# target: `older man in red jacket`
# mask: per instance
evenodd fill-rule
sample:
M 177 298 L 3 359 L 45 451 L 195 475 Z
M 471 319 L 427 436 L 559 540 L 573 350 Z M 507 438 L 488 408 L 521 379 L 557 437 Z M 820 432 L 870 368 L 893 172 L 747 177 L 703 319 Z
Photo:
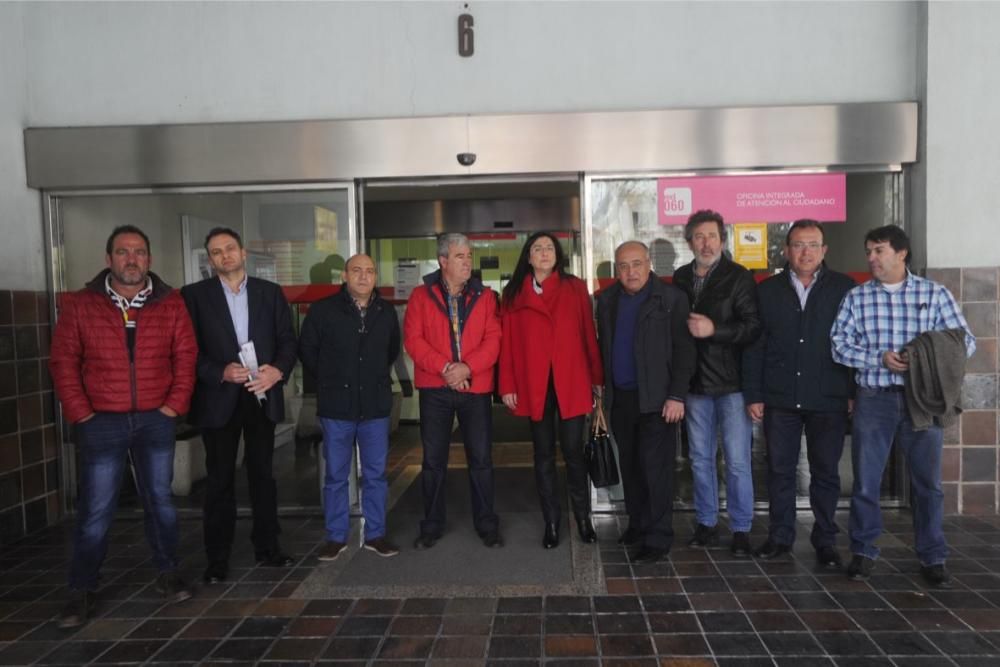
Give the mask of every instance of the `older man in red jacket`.
M 472 253 L 469 241 L 463 234 L 443 234 L 438 241 L 438 257 L 440 269 L 424 277 L 424 284 L 416 288 L 410 297 L 404 322 L 404 344 L 414 363 L 415 386 L 420 390 L 420 425 L 424 451 L 421 477 L 425 514 L 414 546 L 417 550 L 431 548 L 443 533 L 445 525 L 445 501 L 444 492 L 452 425 L 456 413 L 462 432 L 469 472 L 475 529 L 487 547 L 502 547 L 498 519 L 493 509 L 494 481 L 492 458 L 492 398 L 494 370 L 499 354 L 501 333 L 495 293 L 472 276 Z
M 50 370 L 66 421 L 75 426 L 78 457 L 77 521 L 69 577 L 70 596 L 59 618 L 59 627 L 72 628 L 85 623 L 92 606 L 127 456 L 131 454 L 137 487 L 145 512 L 145 530 L 158 571 L 155 588 L 173 602 L 190 599 L 191 592 L 177 573 L 178 524 L 171 496 L 176 416 L 187 412 L 194 385 L 197 348 L 190 319 L 181 297 L 149 270 L 151 259 L 148 237 L 135 226 L 116 227 L 106 243 L 107 268 L 83 289 L 62 299 L 51 347 Z

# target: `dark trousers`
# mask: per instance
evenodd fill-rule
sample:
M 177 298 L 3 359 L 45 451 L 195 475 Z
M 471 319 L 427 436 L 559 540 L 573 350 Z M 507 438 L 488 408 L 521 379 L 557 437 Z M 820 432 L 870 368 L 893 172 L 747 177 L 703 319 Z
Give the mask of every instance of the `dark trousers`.
M 425 517 L 420 526 L 421 534 L 438 537 L 443 534 L 446 517 L 445 486 L 453 420 L 457 414 L 467 460 L 474 525 L 481 537 L 498 529 L 498 518 L 494 511 L 494 474 L 492 460 L 492 428 L 491 395 L 454 391 L 448 388 L 419 390 L 420 429 L 423 446 L 423 457 L 421 478 Z
M 579 519 L 588 518 L 590 511 L 590 488 L 583 450 L 584 415 L 564 419 L 559 412 L 558 403 L 553 380 L 550 376 L 542 420 L 530 422 L 534 451 L 534 468 L 537 488 L 545 522 L 559 525 L 561 512 L 556 471 L 556 422 L 558 421 L 559 438 L 567 471 L 567 479 L 574 515 Z
M 207 482 L 204 509 L 204 539 L 208 561 L 228 561 L 232 546 L 236 519 L 235 468 L 241 433 L 244 441 L 244 462 L 247 475 L 253 519 L 251 538 L 257 556 L 264 556 L 276 551 L 279 531 L 276 489 L 272 468 L 275 431 L 275 425 L 266 415 L 263 408 L 249 392 L 243 392 L 236 409 L 226 425 L 216 428 L 201 428 L 206 456 Z
M 97 587 L 100 568 L 107 552 L 109 533 L 117 508 L 119 492 L 128 455 L 132 456 L 137 490 L 143 506 L 145 535 L 152 551 L 154 565 L 161 572 L 174 570 L 177 564 L 178 524 L 171 494 L 175 440 L 175 420 L 156 410 L 129 413 L 97 413 L 89 420 L 76 426 L 76 441 L 78 457 L 78 488 L 77 513 L 72 557 L 69 570 L 69 585 L 71 589 L 94 591 Z
M 803 429 L 806 435 L 810 477 L 809 495 L 811 507 L 815 520 L 811 535 L 811 544 L 816 548 L 834 545 L 838 529 L 834 517 L 840 493 L 840 480 L 838 468 L 843 448 L 847 422 L 847 412 L 811 412 L 765 407 L 763 426 L 767 445 L 769 509 L 770 517 L 769 538 L 777 544 L 792 545 L 795 539 L 796 499 L 796 475 Z
M 644 545 L 651 548 L 670 550 L 673 539 L 672 515 L 674 492 L 674 463 L 678 431 L 677 424 L 666 423 L 660 413 L 639 413 L 638 392 L 615 388 L 611 416 L 611 430 L 618 448 L 624 495 L 630 527 L 638 528 L 644 535 Z

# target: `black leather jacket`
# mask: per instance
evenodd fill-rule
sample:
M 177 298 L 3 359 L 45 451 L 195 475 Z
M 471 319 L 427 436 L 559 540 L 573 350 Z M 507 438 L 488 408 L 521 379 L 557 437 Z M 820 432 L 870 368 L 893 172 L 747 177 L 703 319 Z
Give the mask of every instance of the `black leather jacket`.
M 705 339 L 696 339 L 697 357 L 697 369 L 692 380 L 691 394 L 720 395 L 742 391 L 741 373 L 743 348 L 754 342 L 761 332 L 755 282 L 749 270 L 731 261 L 724 253 L 697 298 L 694 300 L 694 262 L 678 269 L 674 275 L 674 284 L 687 295 L 691 304 L 691 312 L 703 314 L 711 319 L 716 329 L 712 337 Z

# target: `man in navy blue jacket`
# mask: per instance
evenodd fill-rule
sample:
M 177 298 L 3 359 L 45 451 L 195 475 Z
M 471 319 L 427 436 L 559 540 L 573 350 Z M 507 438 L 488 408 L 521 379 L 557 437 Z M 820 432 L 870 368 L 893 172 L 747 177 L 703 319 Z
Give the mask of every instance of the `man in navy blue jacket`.
M 368 255 L 358 254 L 348 259 L 344 271 L 344 282 L 339 292 L 312 305 L 303 323 L 299 344 L 299 355 L 306 371 L 317 380 L 317 414 L 322 428 L 325 465 L 323 504 L 327 536 L 318 558 L 322 561 L 333 561 L 347 548 L 350 514 L 348 478 L 356 442 L 362 467 L 362 511 L 364 519 L 364 548 L 382 557 L 395 556 L 399 549 L 386 538 L 386 503 L 388 487 L 385 474 L 389 443 L 392 394 L 390 371 L 400 351 L 400 329 L 396 311 L 378 294 L 376 265 Z
M 767 445 L 770 522 L 768 540 L 754 552 L 758 558 L 771 559 L 790 553 L 795 537 L 796 475 L 802 433 L 805 428 L 810 474 L 810 503 L 815 519 L 811 540 L 821 566 L 838 567 L 842 564 L 834 543 L 838 529 L 833 519 L 840 491 L 838 467 L 842 452 L 852 389 L 850 370 L 832 360 L 830 330 L 844 295 L 855 285 L 850 277 L 829 269 L 823 260 L 827 249 L 821 224 L 813 220 L 798 220 L 792 225 L 786 238 L 785 255 L 789 263 L 784 271 L 760 283 L 758 292 L 762 335 L 744 352 L 744 394 L 749 415 L 755 421 L 762 421 Z

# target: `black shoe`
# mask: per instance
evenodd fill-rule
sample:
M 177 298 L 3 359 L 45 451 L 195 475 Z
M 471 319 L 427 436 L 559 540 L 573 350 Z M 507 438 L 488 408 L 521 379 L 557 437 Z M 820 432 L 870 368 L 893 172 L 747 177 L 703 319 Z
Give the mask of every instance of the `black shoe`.
M 269 567 L 289 567 L 295 564 L 295 559 L 281 551 L 279 548 L 269 552 L 257 552 L 256 557 L 257 565 Z
M 363 545 L 363 549 L 371 551 L 382 557 L 393 557 L 399 553 L 399 548 L 383 536 L 365 541 Z
M 874 565 L 874 560 L 855 553 L 847 569 L 847 577 L 856 581 L 866 581 L 870 578 Z
M 843 565 L 841 557 L 835 547 L 831 546 L 824 546 L 817 548 L 816 553 L 817 562 L 820 566 L 833 569 L 840 569 Z
M 436 544 L 438 537 L 423 533 L 421 533 L 416 539 L 413 545 L 414 549 L 419 550 L 424 550 L 432 548 Z
M 173 603 L 178 603 L 183 602 L 191 598 L 193 594 L 190 589 L 176 571 L 171 571 L 167 572 L 163 572 L 157 577 L 155 585 L 156 590 L 164 596 L 169 601 Z
M 94 594 L 87 591 L 71 589 L 66 602 L 58 617 L 57 626 L 61 629 L 71 629 L 79 627 L 87 623 L 94 606 Z
M 631 546 L 641 541 L 642 537 L 641 531 L 630 524 L 625 532 L 621 535 L 617 542 L 620 546 Z
M 557 547 L 559 543 L 559 535 L 558 524 L 554 523 L 546 523 L 542 544 L 544 549 L 551 549 Z
M 498 531 L 494 530 L 487 533 L 481 536 L 482 541 L 485 546 L 489 548 L 500 548 L 504 546 L 503 540 Z
M 224 583 L 228 576 L 228 563 L 225 561 L 211 561 L 204 572 L 203 577 L 204 584 L 217 584 Z
M 705 548 L 712 546 L 718 543 L 718 532 L 715 526 L 710 527 L 702 524 L 698 524 L 692 537 L 688 543 L 688 547 Z
M 597 539 L 596 533 L 589 517 L 577 517 L 577 525 L 580 538 L 582 542 L 590 544 L 595 543 Z
M 749 558 L 751 554 L 751 547 L 748 532 L 733 532 L 730 550 L 732 555 L 741 558 Z
M 951 588 L 951 577 L 943 563 L 929 566 L 921 566 L 920 571 L 922 577 L 929 586 L 936 588 Z
M 754 551 L 754 556 L 759 559 L 768 560 L 774 559 L 790 553 L 792 549 L 790 545 L 776 543 L 769 539 Z
M 663 559 L 666 554 L 666 550 L 651 547 L 643 546 L 631 557 L 632 563 L 655 563 Z

